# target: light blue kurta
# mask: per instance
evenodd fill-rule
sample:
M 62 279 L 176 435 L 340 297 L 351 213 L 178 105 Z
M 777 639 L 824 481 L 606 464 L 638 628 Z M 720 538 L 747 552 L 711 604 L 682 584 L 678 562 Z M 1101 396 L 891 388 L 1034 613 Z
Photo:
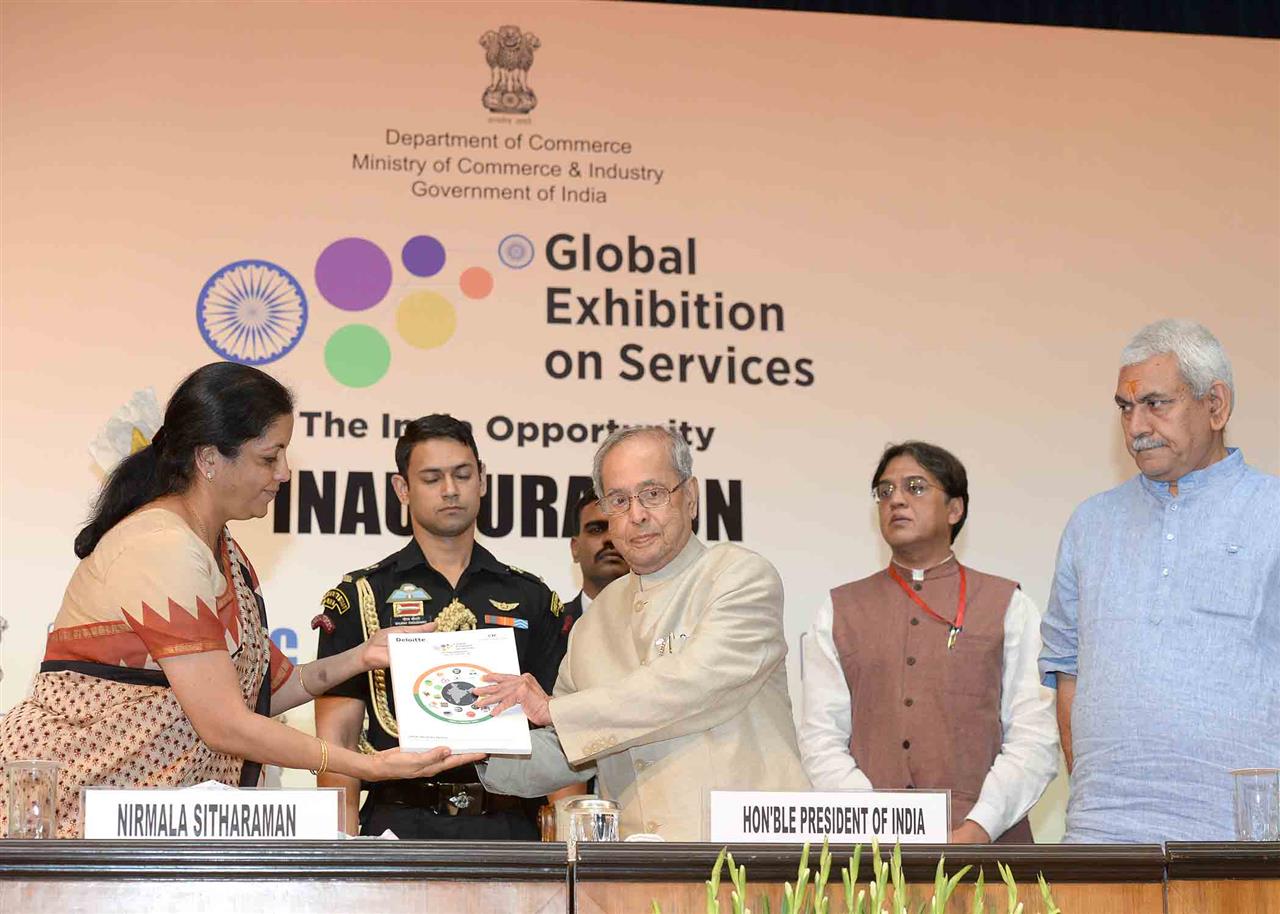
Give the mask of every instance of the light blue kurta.
M 1233 840 L 1232 768 L 1280 766 L 1280 479 L 1247 466 L 1234 448 L 1223 460 L 1179 479 L 1176 498 L 1167 485 L 1138 476 L 1083 503 L 1071 517 L 1061 541 L 1054 581 L 1042 630 L 1041 674 L 1046 685 L 1055 686 L 1057 671 L 1079 676 L 1071 716 L 1074 756 L 1066 842 L 1140 842 Z

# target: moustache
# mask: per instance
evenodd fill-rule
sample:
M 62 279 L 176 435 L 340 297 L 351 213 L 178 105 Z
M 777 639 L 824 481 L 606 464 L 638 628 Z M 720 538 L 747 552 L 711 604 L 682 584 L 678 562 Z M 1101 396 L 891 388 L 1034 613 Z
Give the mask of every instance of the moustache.
M 1138 452 L 1167 446 L 1167 443 L 1161 439 L 1151 436 L 1144 436 L 1133 439 L 1131 447 L 1134 451 Z
M 615 558 L 619 561 L 624 561 L 621 555 L 613 548 L 605 548 L 596 553 L 595 558 L 597 562 L 601 561 L 607 558 Z

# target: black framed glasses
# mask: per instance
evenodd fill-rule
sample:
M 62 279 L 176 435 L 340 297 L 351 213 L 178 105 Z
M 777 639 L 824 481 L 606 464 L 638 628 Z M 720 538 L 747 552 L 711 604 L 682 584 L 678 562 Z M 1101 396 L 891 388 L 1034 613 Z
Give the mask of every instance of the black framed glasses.
M 687 481 L 689 477 L 685 477 L 670 488 L 654 484 L 646 486 L 633 495 L 623 492 L 610 492 L 597 501 L 602 513 L 607 516 L 615 516 L 623 514 L 630 510 L 632 499 L 639 501 L 642 507 L 651 509 L 661 507 L 669 503 L 672 493 Z

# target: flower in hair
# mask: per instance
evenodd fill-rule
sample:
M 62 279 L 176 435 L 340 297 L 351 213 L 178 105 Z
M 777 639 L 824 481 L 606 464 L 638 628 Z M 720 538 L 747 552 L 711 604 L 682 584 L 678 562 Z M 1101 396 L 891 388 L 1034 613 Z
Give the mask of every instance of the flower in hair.
M 88 446 L 89 451 L 95 462 L 105 475 L 110 473 L 121 460 L 149 445 L 162 424 L 162 417 L 160 405 L 153 389 L 149 387 L 135 392 L 125 404 L 115 411 Z

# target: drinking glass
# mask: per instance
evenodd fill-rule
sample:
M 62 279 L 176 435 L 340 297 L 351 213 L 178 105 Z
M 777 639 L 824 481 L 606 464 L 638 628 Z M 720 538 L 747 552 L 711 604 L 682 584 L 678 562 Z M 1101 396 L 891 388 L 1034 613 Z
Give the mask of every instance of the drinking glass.
M 8 790 L 8 838 L 37 839 L 54 838 L 56 834 L 56 796 L 58 763 L 44 760 L 15 760 L 5 765 Z
M 619 805 L 613 801 L 595 798 L 579 798 L 568 804 L 568 833 L 566 837 L 570 859 L 576 859 L 576 844 L 580 842 L 620 841 L 619 821 L 620 817 Z
M 1234 801 L 1236 836 L 1237 841 L 1280 841 L 1280 768 L 1253 768 L 1232 771 L 1235 780 Z

